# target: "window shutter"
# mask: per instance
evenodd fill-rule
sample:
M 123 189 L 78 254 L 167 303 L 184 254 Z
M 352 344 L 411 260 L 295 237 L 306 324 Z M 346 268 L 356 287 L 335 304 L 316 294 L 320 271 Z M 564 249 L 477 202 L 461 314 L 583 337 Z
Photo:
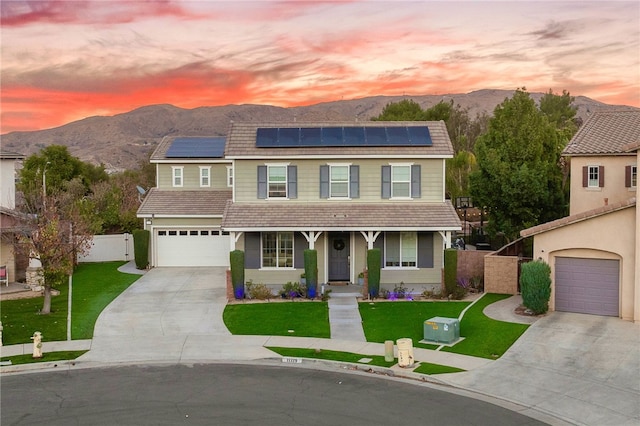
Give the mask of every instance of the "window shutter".
M 604 187 L 605 183 L 604 170 L 604 166 L 599 166 L 598 171 L 599 183 L 599 187 Z
M 359 198 L 359 165 L 350 165 L 350 198 Z
M 245 269 L 259 269 L 261 260 L 260 233 L 254 232 L 248 232 L 244 234 L 245 242 Z
M 323 199 L 329 198 L 329 165 L 320 165 L 320 198 L 325 198 Z
M 411 198 L 421 198 L 421 165 L 411 165 Z
M 433 233 L 429 232 L 422 232 L 418 234 L 418 268 L 434 268 L 434 254 Z
M 291 165 L 287 167 L 287 183 L 288 187 L 287 190 L 287 194 L 288 198 L 293 199 L 297 198 L 297 166 Z
M 381 198 L 385 199 L 389 199 L 391 196 L 391 166 L 387 165 L 381 167 L 383 168 L 381 172 L 382 179 Z
M 588 185 L 588 166 L 583 166 L 582 171 L 582 187 L 587 187 Z
M 294 268 L 298 269 L 299 268 L 304 269 L 304 250 L 308 249 L 308 243 L 305 237 L 299 232 L 294 232 Z
M 626 166 L 625 169 L 625 187 L 629 188 L 631 187 L 632 179 L 632 166 Z
M 261 165 L 263 166 L 258 166 L 257 171 L 258 184 L 257 187 L 257 197 L 260 199 L 267 199 L 267 166 Z

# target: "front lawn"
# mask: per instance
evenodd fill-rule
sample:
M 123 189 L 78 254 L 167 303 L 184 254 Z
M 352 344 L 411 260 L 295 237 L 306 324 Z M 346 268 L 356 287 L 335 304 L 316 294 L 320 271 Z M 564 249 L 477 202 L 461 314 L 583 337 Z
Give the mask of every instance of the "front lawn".
M 0 359 L 3 361 L 11 361 L 11 365 L 15 365 L 46 362 L 51 362 L 65 360 L 72 360 L 77 358 L 87 352 L 85 349 L 80 351 L 67 351 L 51 352 L 43 353 L 43 358 L 33 358 L 33 354 L 15 355 L 17 356 L 3 357 Z
M 72 322 L 72 339 L 89 339 L 93 337 L 93 330 L 98 316 L 108 304 L 140 277 L 139 275 L 119 273 L 116 269 L 126 262 L 107 262 L 103 263 L 85 263 L 78 265 L 73 276 Z M 43 341 L 64 341 L 67 337 L 68 286 L 66 282 L 59 290 L 61 294 L 52 297 L 51 308 L 52 312 L 46 316 L 40 314 L 43 304 L 43 296 L 28 299 L 8 300 L 0 302 L 0 309 L 3 328 L 3 344 L 8 345 L 24 343 L 31 343 L 30 339 L 35 331 L 40 331 L 43 335 Z
M 243 335 L 263 335 L 309 337 L 330 338 L 330 331 L 328 309 L 328 302 L 313 302 L 297 301 L 295 302 L 283 302 L 248 304 L 232 304 L 226 306 L 223 315 L 223 319 L 226 326 L 232 334 Z
M 424 338 L 424 321 L 434 317 L 456 318 L 471 302 L 452 302 L 436 301 L 432 302 L 412 301 L 400 301 L 396 302 L 359 302 L 359 308 L 367 341 L 383 343 L 387 340 L 396 341 L 401 338 L 412 338 L 415 347 L 434 349 L 438 346 L 417 343 Z

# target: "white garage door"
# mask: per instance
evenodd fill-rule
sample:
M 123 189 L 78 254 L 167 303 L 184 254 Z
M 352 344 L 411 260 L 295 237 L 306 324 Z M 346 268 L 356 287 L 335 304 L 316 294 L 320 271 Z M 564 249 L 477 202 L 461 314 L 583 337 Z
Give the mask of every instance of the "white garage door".
M 555 263 L 555 310 L 560 311 L 593 314 L 611 316 L 619 316 L 619 260 L 557 257 Z
M 156 233 L 156 239 L 157 266 L 229 266 L 229 235 L 220 235 L 218 230 L 206 229 L 158 229 Z

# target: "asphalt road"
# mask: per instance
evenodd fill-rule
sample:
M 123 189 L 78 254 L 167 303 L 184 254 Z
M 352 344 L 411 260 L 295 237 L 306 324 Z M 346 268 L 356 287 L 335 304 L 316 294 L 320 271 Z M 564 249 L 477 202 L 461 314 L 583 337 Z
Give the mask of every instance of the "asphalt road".
M 134 366 L 69 370 L 3 376 L 0 383 L 1 419 L 2 426 L 31 424 L 62 425 L 278 425 L 496 425 L 540 425 L 544 423 L 489 403 L 436 389 L 429 385 L 416 382 L 412 384 L 371 375 L 355 374 L 347 371 L 310 369 L 276 365 L 249 365 L 199 364 L 198 365 Z

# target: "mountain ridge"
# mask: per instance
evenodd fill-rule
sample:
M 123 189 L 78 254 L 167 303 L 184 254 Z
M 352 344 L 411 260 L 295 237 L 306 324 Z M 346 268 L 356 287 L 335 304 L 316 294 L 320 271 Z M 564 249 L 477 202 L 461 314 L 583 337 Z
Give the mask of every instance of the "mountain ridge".
M 3 149 L 20 153 L 28 156 L 51 144 L 66 145 L 71 154 L 85 161 L 95 164 L 104 164 L 108 171 L 118 171 L 134 168 L 144 161 L 164 136 L 226 136 L 232 121 L 262 122 L 297 121 L 301 123 L 313 121 L 368 121 L 379 114 L 388 103 L 410 98 L 424 108 L 429 108 L 441 101 L 452 101 L 464 108 L 468 108 L 471 117 L 484 113 L 491 115 L 497 105 L 513 95 L 514 90 L 482 89 L 464 94 L 381 96 L 374 96 L 348 100 L 330 101 L 306 106 L 284 107 L 270 105 L 250 104 L 215 106 L 204 106 L 187 109 L 168 104 L 148 105 L 111 116 L 92 116 L 49 129 L 35 131 L 6 133 L 0 136 Z M 575 96 L 574 105 L 578 108 L 577 116 L 584 119 L 594 110 L 637 109 L 629 106 L 605 104 L 583 96 Z M 537 103 L 544 94 L 534 92 L 529 94 Z

